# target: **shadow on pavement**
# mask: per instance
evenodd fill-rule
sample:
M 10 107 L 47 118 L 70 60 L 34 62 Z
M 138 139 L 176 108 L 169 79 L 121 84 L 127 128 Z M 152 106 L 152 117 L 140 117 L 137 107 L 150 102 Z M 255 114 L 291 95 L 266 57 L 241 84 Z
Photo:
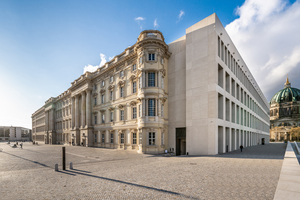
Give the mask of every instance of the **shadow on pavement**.
M 111 181 L 123 184 L 125 184 L 129 185 L 146 189 L 153 190 L 160 192 L 176 195 L 177 195 L 184 198 L 195 199 L 200 199 L 195 197 L 190 196 L 175 192 L 166 190 L 153 187 L 141 185 L 124 181 L 108 178 L 105 177 L 88 174 L 82 172 L 80 172 L 84 170 L 70 169 L 69 170 L 59 171 L 57 172 L 74 176 L 79 175 L 87 176 L 89 177 L 96 178 L 104 180 Z M 88 173 L 90 173 L 89 171 Z

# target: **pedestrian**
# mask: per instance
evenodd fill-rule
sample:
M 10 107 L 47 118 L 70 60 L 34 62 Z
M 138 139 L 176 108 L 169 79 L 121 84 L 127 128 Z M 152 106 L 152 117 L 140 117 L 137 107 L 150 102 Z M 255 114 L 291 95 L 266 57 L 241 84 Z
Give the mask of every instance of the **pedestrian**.
M 22 147 L 22 145 L 24 144 L 20 143 L 21 149 Z
M 240 149 L 242 153 L 243 146 L 241 143 L 240 148 Z

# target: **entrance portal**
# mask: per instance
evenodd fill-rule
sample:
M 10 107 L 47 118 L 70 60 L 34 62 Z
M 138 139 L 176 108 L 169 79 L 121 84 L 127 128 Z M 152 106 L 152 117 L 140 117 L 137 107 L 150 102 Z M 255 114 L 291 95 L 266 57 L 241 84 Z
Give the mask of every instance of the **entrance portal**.
M 176 156 L 181 155 L 185 155 L 186 153 L 186 128 L 176 128 Z

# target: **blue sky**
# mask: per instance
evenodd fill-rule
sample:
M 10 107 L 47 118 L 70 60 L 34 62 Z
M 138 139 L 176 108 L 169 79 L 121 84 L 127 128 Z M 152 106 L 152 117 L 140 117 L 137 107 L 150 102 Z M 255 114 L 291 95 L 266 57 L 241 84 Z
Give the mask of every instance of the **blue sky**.
M 1 0 L 0 5 L 0 70 L 1 74 L 0 85 L 0 125 L 11 125 L 31 128 L 31 114 L 43 105 L 46 100 L 51 96 L 55 97 L 70 87 L 70 83 L 80 76 L 83 72 L 84 67 L 89 65 L 96 66 L 101 62 L 100 53 L 106 56 L 106 60 L 121 53 L 125 48 L 134 44 L 140 32 L 146 29 L 156 29 L 162 32 L 167 43 L 171 42 L 185 34 L 185 29 L 215 12 L 223 23 L 224 27 L 228 25 L 228 32 L 233 35 L 237 48 L 241 45 L 241 53 L 245 60 L 250 62 L 254 67 L 252 73 L 256 79 L 256 72 L 259 78 L 258 83 L 262 83 L 262 89 L 267 94 L 267 100 L 271 98 L 271 93 L 280 89 L 282 84 L 263 85 L 265 80 L 259 76 L 259 69 L 263 67 L 268 68 L 270 63 L 276 62 L 272 69 L 277 67 L 284 62 L 284 57 L 280 60 L 272 60 L 271 57 L 277 57 L 276 54 L 269 55 L 254 62 L 255 58 L 243 54 L 255 55 L 261 47 L 262 42 L 253 45 L 252 39 L 261 35 L 249 35 L 248 31 L 260 30 L 262 26 L 269 21 L 260 20 L 259 16 L 263 16 L 275 23 L 279 16 L 289 16 L 294 13 L 293 20 L 298 20 L 299 1 L 291 1 L 275 0 L 265 3 L 261 3 L 257 0 L 250 0 L 244 1 L 240 0 L 222 1 L 213 0 L 197 1 L 116 1 L 31 1 L 11 1 Z M 298 44 L 290 44 L 288 40 L 289 46 L 284 47 L 289 50 L 294 48 L 297 56 Z M 297 67 L 293 67 L 289 71 L 298 69 L 299 61 L 292 60 Z M 254 15 L 248 15 L 249 8 L 255 11 Z M 241 39 L 240 35 L 247 36 L 248 42 Z M 273 8 L 270 12 L 266 11 L 267 6 Z M 275 85 L 273 90 L 267 90 L 271 85 Z M 281 82 L 285 79 L 282 74 L 279 78 Z

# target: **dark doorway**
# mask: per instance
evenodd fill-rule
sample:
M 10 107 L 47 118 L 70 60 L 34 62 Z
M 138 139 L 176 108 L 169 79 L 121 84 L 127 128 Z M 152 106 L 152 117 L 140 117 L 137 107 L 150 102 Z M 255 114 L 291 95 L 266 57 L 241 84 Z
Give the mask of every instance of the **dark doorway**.
M 186 153 L 186 128 L 176 128 L 176 156 L 181 155 L 185 155 Z
M 262 138 L 262 145 L 266 144 L 265 143 L 265 138 Z

